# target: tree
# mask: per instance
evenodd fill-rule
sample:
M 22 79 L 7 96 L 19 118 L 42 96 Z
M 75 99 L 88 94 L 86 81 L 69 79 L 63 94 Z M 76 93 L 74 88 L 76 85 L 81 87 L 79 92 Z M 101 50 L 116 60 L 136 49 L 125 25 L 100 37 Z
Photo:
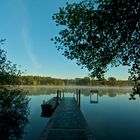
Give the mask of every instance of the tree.
M 12 64 L 12 62 L 8 60 L 7 61 L 6 51 L 1 48 L 0 49 L 0 85 L 11 84 L 9 85 L 16 84 L 18 83 L 18 79 L 17 78 L 21 73 L 21 71 L 17 69 L 17 65 L 16 64 Z M 0 42 L 0 48 L 1 46 L 5 40 L 6 39 L 1 39 Z
M 116 67 L 120 65 L 125 65 L 130 66 L 129 72 L 130 74 L 130 79 L 136 81 L 140 79 L 140 18 L 140 0 L 86 0 L 79 3 L 70 4 L 66 3 L 66 7 L 59 8 L 59 12 L 54 14 L 53 18 L 58 25 L 62 25 L 62 29 L 59 33 L 59 35 L 52 39 L 55 43 L 57 48 L 63 50 L 63 55 L 70 59 L 76 59 L 78 65 L 82 65 L 82 67 L 87 67 L 92 77 L 102 78 L 104 74 L 108 69 L 109 64 Z
M 2 140 L 21 139 L 24 132 L 24 129 L 25 127 L 28 122 L 28 116 L 29 112 L 28 107 L 29 100 L 24 91 L 24 94 L 23 91 L 16 88 L 16 89 L 5 87 L 2 85 L 7 85 L 18 84 L 18 76 L 19 76 L 21 72 L 17 69 L 17 65 L 12 63 L 11 61 L 7 60 L 6 52 L 1 48 L 0 49 L 0 137 Z M 0 40 L 0 45 L 4 43 L 3 42 L 6 40 Z
M 109 77 L 108 80 L 108 84 L 113 86 L 116 85 L 117 80 L 115 80 L 117 79 L 113 77 Z
M 107 85 L 107 80 L 103 77 L 104 78 L 100 78 L 98 81 L 99 84 L 103 85 Z

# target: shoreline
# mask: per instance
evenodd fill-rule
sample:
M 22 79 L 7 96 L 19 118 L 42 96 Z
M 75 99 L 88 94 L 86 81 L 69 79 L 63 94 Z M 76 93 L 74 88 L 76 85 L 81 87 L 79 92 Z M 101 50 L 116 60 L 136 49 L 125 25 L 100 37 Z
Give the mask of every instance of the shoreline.
M 58 86 L 54 85 L 56 86 L 50 85 L 17 85 L 14 87 L 28 88 L 47 88 L 45 89 L 49 88 L 53 88 L 64 89 L 72 89 L 70 88 L 75 89 L 79 88 L 82 89 L 131 89 L 134 87 L 132 86 L 83 86 L 75 85 L 77 86 L 72 85 L 64 86 Z

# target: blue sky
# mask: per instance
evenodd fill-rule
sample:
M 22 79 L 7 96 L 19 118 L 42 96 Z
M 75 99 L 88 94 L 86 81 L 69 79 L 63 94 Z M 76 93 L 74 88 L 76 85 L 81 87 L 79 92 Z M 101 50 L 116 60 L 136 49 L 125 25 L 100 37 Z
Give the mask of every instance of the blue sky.
M 6 41 L 3 47 L 7 52 L 8 59 L 9 59 L 14 63 L 21 65 L 21 70 L 27 69 L 26 75 L 35 75 L 48 76 L 60 78 L 69 78 L 84 77 L 89 75 L 87 69 L 81 69 L 81 67 L 76 65 L 76 62 L 69 60 L 63 56 L 61 52 L 56 49 L 54 44 L 51 40 L 54 36 L 58 34 L 59 30 L 55 23 L 52 19 L 53 14 L 58 11 L 59 7 L 64 6 L 66 2 L 72 3 L 74 2 L 78 2 L 81 0 L 23 0 L 1 0 L 0 7 L 0 20 L 1 18 L 0 27 L 0 38 L 6 38 Z M 119 79 L 127 79 L 128 73 L 127 67 L 119 67 L 117 68 L 112 68 L 104 75 L 107 77 L 113 76 Z

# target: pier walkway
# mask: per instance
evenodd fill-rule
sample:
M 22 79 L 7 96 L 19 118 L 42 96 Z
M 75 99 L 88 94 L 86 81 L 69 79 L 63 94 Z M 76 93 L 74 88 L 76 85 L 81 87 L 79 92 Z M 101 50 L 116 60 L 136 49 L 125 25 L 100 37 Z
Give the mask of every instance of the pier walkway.
M 50 119 L 42 135 L 41 136 L 40 140 L 93 140 L 93 136 L 82 113 L 76 102 L 75 98 L 71 97 L 64 97 L 61 102 L 56 109 L 54 113 Z

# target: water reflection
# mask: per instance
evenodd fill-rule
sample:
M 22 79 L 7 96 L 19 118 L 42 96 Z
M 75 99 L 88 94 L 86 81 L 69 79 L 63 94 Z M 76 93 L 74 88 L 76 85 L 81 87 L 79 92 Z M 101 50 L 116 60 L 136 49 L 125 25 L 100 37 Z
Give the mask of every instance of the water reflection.
M 90 104 L 98 104 L 98 90 L 91 90 L 90 93 Z M 95 99 L 92 98 L 95 97 Z
M 30 103 L 30 123 L 27 125 L 26 130 L 29 133 L 22 139 L 25 140 L 38 140 L 40 136 L 40 135 L 46 126 L 49 120 L 49 118 L 40 117 L 41 112 L 41 108 L 40 105 L 42 104 L 43 100 L 47 101 L 53 97 L 57 96 L 57 90 L 63 90 L 65 93 L 64 97 L 77 97 L 75 93 L 77 88 L 81 90 L 81 104 L 80 108 L 84 115 L 91 129 L 92 130 L 96 140 L 106 140 L 104 139 L 113 140 L 120 140 L 124 139 L 130 140 L 134 139 L 135 140 L 139 140 L 140 138 L 140 132 L 139 134 L 140 126 L 140 120 L 139 118 L 140 114 L 140 110 L 139 108 L 140 104 L 139 100 L 136 100 L 133 102 L 128 100 L 129 96 L 129 95 L 132 91 L 132 87 L 128 88 L 121 89 L 117 88 L 109 88 L 105 87 L 104 89 L 99 87 L 95 88 L 96 87 L 88 88 L 90 87 L 84 88 L 77 87 L 67 88 L 62 87 L 59 89 L 58 87 L 52 88 L 54 87 L 34 87 L 33 91 L 29 89 L 30 90 L 30 94 L 32 99 Z M 90 94 L 91 96 L 91 100 L 96 101 L 98 100 L 98 104 L 91 104 L 90 101 Z M 93 94 L 90 93 L 91 90 L 98 90 L 98 95 L 97 93 Z M 136 99 L 138 95 L 134 95 Z M 47 114 L 41 114 L 43 115 L 41 116 L 45 115 Z M 120 128 L 121 125 L 121 130 Z
M 5 88 L 0 88 L 0 139 L 3 140 L 21 139 L 24 132 L 24 129 L 26 125 L 28 122 L 28 113 L 29 115 L 28 105 L 29 99 L 19 90 L 8 90 Z
M 134 93 L 136 94 L 140 94 L 140 81 L 138 82 L 136 82 L 133 88 L 132 88 Z
M 140 98 L 140 83 L 136 83 L 132 89 L 133 91 L 133 93 L 130 93 L 130 97 L 129 100 L 135 100 L 137 98 L 134 96 L 138 95 Z
M 130 93 L 129 101 L 130 100 L 136 100 L 136 97 L 134 96 L 138 95 L 140 98 L 140 93 L 134 92 L 132 93 Z

